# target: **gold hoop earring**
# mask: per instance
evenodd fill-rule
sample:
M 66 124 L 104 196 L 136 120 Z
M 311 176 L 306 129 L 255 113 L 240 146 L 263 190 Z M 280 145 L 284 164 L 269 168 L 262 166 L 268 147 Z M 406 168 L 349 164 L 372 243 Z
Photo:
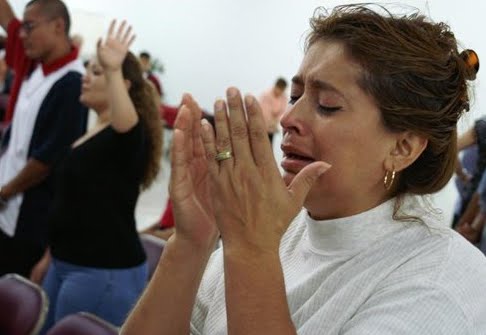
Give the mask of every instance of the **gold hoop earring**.
M 394 169 L 391 173 L 391 177 L 389 179 L 389 172 L 391 172 L 387 170 L 384 179 L 384 186 L 386 190 L 390 190 L 393 184 L 395 177 L 396 172 Z

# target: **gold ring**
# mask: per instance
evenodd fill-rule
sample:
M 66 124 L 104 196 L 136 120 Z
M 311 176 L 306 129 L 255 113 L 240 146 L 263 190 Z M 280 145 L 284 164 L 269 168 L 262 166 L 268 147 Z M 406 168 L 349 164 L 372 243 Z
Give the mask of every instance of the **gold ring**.
M 215 159 L 217 161 L 223 161 L 232 158 L 232 152 L 230 150 L 226 150 L 221 152 L 220 152 L 216 154 Z

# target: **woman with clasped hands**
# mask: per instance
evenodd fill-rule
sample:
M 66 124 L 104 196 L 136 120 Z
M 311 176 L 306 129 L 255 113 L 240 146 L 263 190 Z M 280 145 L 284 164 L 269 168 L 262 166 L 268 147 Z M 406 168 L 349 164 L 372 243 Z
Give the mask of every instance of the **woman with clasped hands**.
M 215 105 L 215 129 L 200 120 L 201 110 L 189 95 L 185 95 L 175 129 L 172 156 L 173 171 L 170 188 L 176 221 L 176 232 L 167 244 L 157 269 L 147 289 L 121 330 L 121 334 L 327 334 L 486 334 L 486 259 L 457 233 L 443 226 L 439 218 L 422 203 L 417 195 L 432 193 L 442 188 L 453 174 L 456 154 L 456 123 L 468 101 L 466 80 L 470 77 L 467 66 L 457 49 L 456 40 L 445 24 L 436 24 L 419 15 L 399 16 L 357 5 L 338 7 L 331 13 L 318 12 L 311 22 L 312 27 L 303 61 L 292 81 L 290 104 L 281 121 L 283 129 L 283 179 L 279 173 L 270 148 L 260 108 L 252 95 L 243 99 L 235 88 L 228 89 L 226 101 L 218 100 Z M 219 231 L 224 247 L 210 255 Z

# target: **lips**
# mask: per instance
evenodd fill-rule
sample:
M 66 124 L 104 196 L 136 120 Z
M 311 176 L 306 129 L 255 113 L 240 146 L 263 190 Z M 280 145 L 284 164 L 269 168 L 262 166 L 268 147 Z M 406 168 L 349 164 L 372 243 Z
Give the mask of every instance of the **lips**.
M 284 170 L 288 172 L 296 173 L 306 166 L 315 161 L 315 159 L 308 153 L 301 150 L 295 146 L 288 144 L 284 144 L 280 145 L 284 155 L 281 165 Z

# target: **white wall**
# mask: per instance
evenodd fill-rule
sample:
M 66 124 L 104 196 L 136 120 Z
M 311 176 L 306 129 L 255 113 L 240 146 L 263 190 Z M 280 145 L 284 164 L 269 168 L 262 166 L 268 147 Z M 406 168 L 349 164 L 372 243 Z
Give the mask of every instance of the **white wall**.
M 96 38 L 104 32 L 111 18 L 127 19 L 133 25 L 138 37 L 132 49 L 137 52 L 146 49 L 162 61 L 166 69 L 162 77 L 169 103 L 177 104 L 183 92 L 192 92 L 205 108 L 211 109 L 215 97 L 223 95 L 227 86 L 236 85 L 246 92 L 258 93 L 272 84 L 275 78 L 280 75 L 290 78 L 296 70 L 301 59 L 304 33 L 308 28 L 308 20 L 316 7 L 323 4 L 329 7 L 338 4 L 360 1 L 272 0 L 151 0 L 124 1 L 109 0 L 65 0 L 73 14 L 73 32 L 82 32 L 86 39 L 84 52 L 93 52 Z M 482 15 L 486 10 L 486 3 L 476 0 L 431 0 L 427 3 L 423 0 L 403 1 L 401 2 L 428 11 L 435 20 L 444 20 L 450 23 L 465 46 L 475 48 L 480 55 L 486 55 L 486 46 L 481 39 L 480 25 L 484 20 Z M 19 16 L 27 0 L 11 0 Z
M 105 0 L 65 0 L 73 15 L 73 32 L 79 32 L 85 35 L 86 42 L 83 52 L 93 52 L 95 39 L 104 32 L 111 18 L 128 19 L 138 36 L 133 48 L 135 52 L 146 49 L 163 62 L 166 71 L 161 77 L 169 103 L 177 104 L 183 92 L 191 92 L 200 102 L 202 106 L 210 111 L 215 98 L 223 95 L 226 87 L 233 85 L 240 87 L 242 91 L 257 94 L 272 84 L 276 77 L 282 75 L 289 78 L 294 74 L 302 57 L 304 31 L 308 30 L 308 20 L 316 7 L 323 4 L 330 8 L 334 5 L 358 1 L 271 0 L 147 0 L 127 1 Z M 482 32 L 485 28 L 484 18 L 486 3 L 478 0 L 417 0 L 401 2 L 409 6 L 414 6 L 428 13 L 436 21 L 442 20 L 449 23 L 464 46 L 475 49 L 486 60 L 486 46 Z M 460 124 L 461 131 L 472 124 L 473 120 L 486 111 L 486 98 L 481 95 L 481 82 L 485 72 L 483 68 L 476 81 L 476 103 L 472 105 L 472 110 Z M 454 188 L 450 185 L 438 198 L 449 217 L 455 195 Z M 12 4 L 19 16 L 27 0 L 13 0 Z

